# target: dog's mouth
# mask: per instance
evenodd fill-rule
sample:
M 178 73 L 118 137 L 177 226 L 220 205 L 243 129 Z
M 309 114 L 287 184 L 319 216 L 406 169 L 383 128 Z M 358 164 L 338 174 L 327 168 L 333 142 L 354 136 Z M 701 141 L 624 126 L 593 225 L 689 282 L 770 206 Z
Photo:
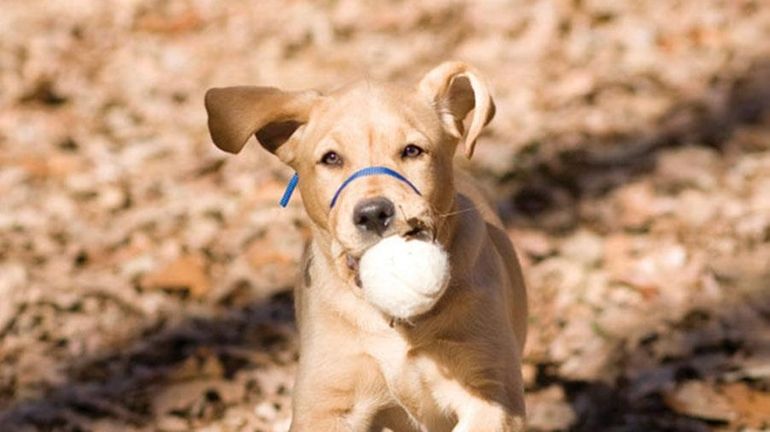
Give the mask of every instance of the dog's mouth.
M 404 233 L 395 233 L 392 235 L 399 235 L 408 240 L 414 240 L 431 242 L 436 240 L 436 235 L 435 231 L 428 223 L 421 219 L 415 217 L 406 221 L 407 229 Z M 375 242 L 363 248 L 353 251 L 347 251 L 345 254 L 345 264 L 353 276 L 355 284 L 360 288 L 362 287 L 359 271 L 361 257 L 373 246 L 379 242 Z
M 352 273 L 354 278 L 355 283 L 358 288 L 362 288 L 362 284 L 361 282 L 359 270 L 360 262 L 360 257 L 355 257 L 350 254 L 346 254 L 345 259 L 346 257 L 346 264 L 348 268 Z
M 409 240 L 436 241 L 436 233 L 434 229 L 427 224 L 424 220 L 417 218 L 411 218 L 406 222 L 411 229 L 404 233 L 403 237 Z

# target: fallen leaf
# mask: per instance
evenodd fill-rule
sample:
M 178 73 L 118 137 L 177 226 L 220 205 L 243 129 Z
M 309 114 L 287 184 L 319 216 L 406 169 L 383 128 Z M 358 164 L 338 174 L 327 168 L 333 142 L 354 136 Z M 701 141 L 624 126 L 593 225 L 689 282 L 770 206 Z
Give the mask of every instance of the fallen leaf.
M 720 394 L 710 385 L 700 381 L 689 381 L 680 385 L 671 391 L 664 393 L 664 401 L 670 408 L 677 412 L 685 415 L 710 421 L 728 422 L 732 422 L 737 418 L 738 414 L 733 407 L 729 400 L 724 396 Z
M 732 406 L 738 417 L 735 423 L 743 427 L 756 428 L 765 428 L 770 427 L 770 393 L 758 391 L 753 389 L 744 383 L 739 382 L 726 385 L 722 388 L 722 392 Z
M 141 282 L 141 286 L 146 289 L 159 289 L 173 291 L 188 291 L 192 298 L 202 298 L 207 294 L 210 288 L 211 284 L 205 268 L 205 261 L 203 257 L 199 255 L 184 255 L 154 271 L 144 276 Z

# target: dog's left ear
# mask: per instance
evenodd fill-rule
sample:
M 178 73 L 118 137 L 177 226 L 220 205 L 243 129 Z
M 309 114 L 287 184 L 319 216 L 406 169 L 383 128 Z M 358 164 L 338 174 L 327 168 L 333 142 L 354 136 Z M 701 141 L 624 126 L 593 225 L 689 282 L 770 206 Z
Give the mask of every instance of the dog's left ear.
M 463 62 L 452 61 L 443 63 L 426 74 L 420 82 L 418 88 L 420 93 L 432 102 L 448 132 L 462 143 L 466 157 L 472 157 L 477 139 L 483 127 L 491 121 L 495 113 L 495 107 L 487 84 L 475 68 Z M 464 124 L 466 116 L 473 109 L 473 115 L 466 131 Z
M 232 153 L 238 153 L 253 134 L 262 146 L 288 164 L 294 157 L 291 144 L 295 142 L 299 131 L 308 120 L 312 109 L 321 97 L 319 93 L 313 90 L 293 92 L 283 91 L 278 88 L 241 86 L 237 87 L 215 88 L 208 90 L 205 97 L 205 105 L 208 115 L 208 126 L 213 141 L 219 149 Z

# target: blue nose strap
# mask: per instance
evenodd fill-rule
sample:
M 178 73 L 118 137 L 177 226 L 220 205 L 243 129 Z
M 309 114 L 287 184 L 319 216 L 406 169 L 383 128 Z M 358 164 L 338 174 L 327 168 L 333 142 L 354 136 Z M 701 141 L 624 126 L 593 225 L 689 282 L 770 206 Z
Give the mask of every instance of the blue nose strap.
M 332 199 L 330 204 L 330 208 L 334 207 L 341 193 L 350 183 L 359 178 L 375 175 L 387 175 L 406 183 L 416 194 L 421 195 L 420 191 L 405 177 L 396 171 L 387 167 L 381 166 L 372 166 L 363 168 L 353 173 L 339 186 Z M 280 201 L 281 207 L 286 207 L 297 185 L 299 179 L 296 172 L 289 182 L 283 196 Z
M 363 168 L 355 172 L 346 179 L 340 186 L 335 193 L 330 204 L 330 208 L 334 207 L 339 196 L 344 189 L 346 187 L 352 182 L 357 179 L 363 177 L 375 175 L 388 175 L 397 179 L 407 184 L 413 191 L 419 195 L 421 195 L 420 191 L 406 178 L 399 173 L 389 168 L 382 166 L 372 166 Z

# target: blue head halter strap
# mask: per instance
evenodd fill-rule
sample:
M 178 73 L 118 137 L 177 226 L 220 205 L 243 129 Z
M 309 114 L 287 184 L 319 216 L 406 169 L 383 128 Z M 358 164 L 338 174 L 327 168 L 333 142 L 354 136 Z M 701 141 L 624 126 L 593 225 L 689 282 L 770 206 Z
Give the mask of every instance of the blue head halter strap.
M 339 187 L 336 191 L 330 203 L 330 208 L 334 207 L 341 193 L 350 183 L 359 178 L 375 175 L 388 175 L 407 184 L 416 194 L 421 195 L 420 191 L 405 177 L 396 171 L 390 168 L 382 166 L 364 167 L 350 175 Z M 299 179 L 298 174 L 295 173 L 288 183 L 285 191 L 280 201 L 281 207 L 286 207 L 298 183 Z

